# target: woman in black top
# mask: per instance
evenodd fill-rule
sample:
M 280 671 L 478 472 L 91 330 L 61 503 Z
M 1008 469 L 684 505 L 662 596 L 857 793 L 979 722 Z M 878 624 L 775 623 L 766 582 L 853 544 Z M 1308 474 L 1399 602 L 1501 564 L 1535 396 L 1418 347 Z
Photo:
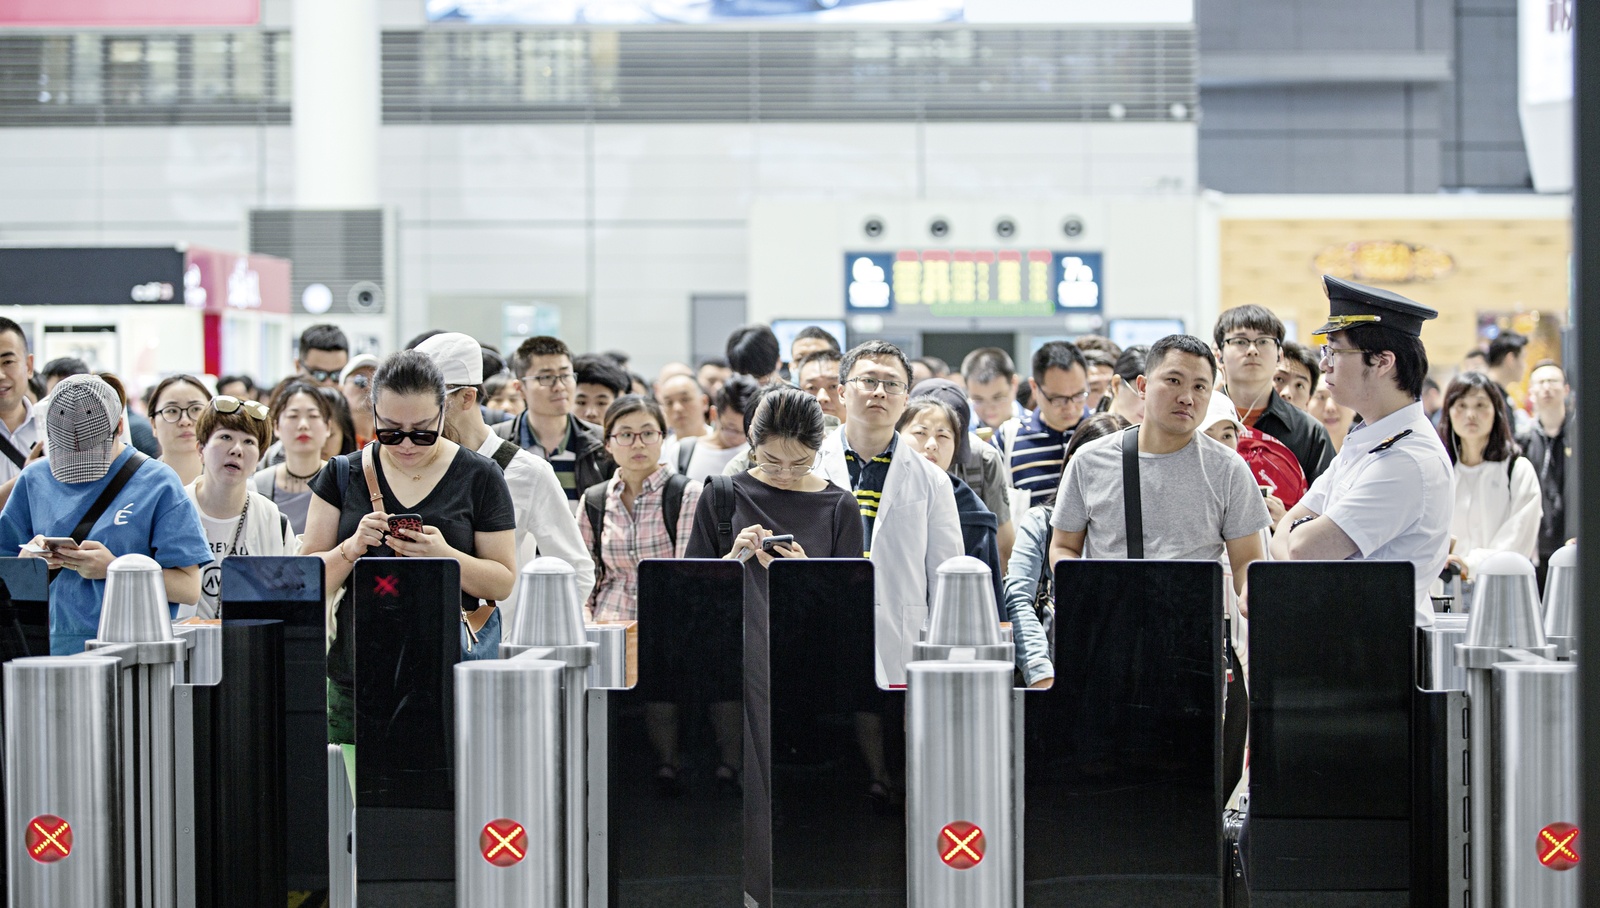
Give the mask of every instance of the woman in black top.
M 515 575 L 514 511 L 500 468 L 493 461 L 441 437 L 446 390 L 442 375 L 427 355 L 405 350 L 386 359 L 373 377 L 371 401 L 378 440 L 358 453 L 332 459 L 311 482 L 312 497 L 301 552 L 323 557 L 329 590 L 338 589 L 349 578 L 356 560 L 367 555 L 388 557 L 454 558 L 460 565 L 463 658 L 495 657 L 501 629 L 495 602 L 510 596 Z M 334 607 L 335 636 L 328 655 L 330 742 L 353 743 L 353 718 L 350 711 L 353 659 L 350 631 L 350 607 Z M 389 514 L 418 513 L 424 524 L 421 533 L 389 533 Z M 363 462 L 372 456 L 382 500 L 374 501 L 368 491 Z
M 713 489 L 707 488 L 699 500 L 686 557 L 745 559 L 744 632 L 744 743 L 754 766 L 744 784 L 755 792 L 757 804 L 765 804 L 770 790 L 771 746 L 766 718 L 770 703 L 767 568 L 775 558 L 862 558 L 865 544 L 860 510 L 852 493 L 835 486 L 813 473 L 824 436 L 823 412 L 814 397 L 792 387 L 776 387 L 762 393 L 747 422 L 753 464 L 750 470 L 731 476 L 734 503 L 731 542 L 719 540 Z M 873 747 L 863 741 L 863 754 L 877 790 L 886 798 L 888 781 L 879 734 Z M 794 542 L 775 546 L 772 554 L 762 550 L 762 540 L 770 536 L 792 534 Z M 858 734 L 876 727 L 875 716 L 859 713 Z M 770 824 L 756 831 L 758 839 L 770 840 Z

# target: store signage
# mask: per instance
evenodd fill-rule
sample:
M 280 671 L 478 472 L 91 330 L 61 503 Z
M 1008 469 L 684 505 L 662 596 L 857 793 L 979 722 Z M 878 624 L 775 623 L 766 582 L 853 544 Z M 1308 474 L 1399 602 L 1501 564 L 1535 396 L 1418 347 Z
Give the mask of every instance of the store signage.
M 847 314 L 914 310 L 936 316 L 982 317 L 993 316 L 1041 317 L 1064 313 L 1098 314 L 1103 308 L 1103 254 L 1096 252 L 1031 249 L 951 249 L 881 251 L 845 253 L 845 300 Z
M 1376 240 L 1355 242 L 1323 248 L 1313 259 L 1312 268 L 1315 273 L 1366 283 L 1397 284 L 1436 281 L 1449 275 L 1456 269 L 1452 254 L 1440 249 L 1400 241 Z
M 0 0 L 0 26 L 39 26 L 76 28 L 131 27 L 243 26 L 258 24 L 260 16 L 260 0 L 141 0 L 137 3 L 102 0 Z
M 937 840 L 941 861 L 947 866 L 956 870 L 966 870 L 977 866 L 983 859 L 986 847 L 986 842 L 982 829 L 976 825 L 965 821 L 955 821 L 944 826 Z

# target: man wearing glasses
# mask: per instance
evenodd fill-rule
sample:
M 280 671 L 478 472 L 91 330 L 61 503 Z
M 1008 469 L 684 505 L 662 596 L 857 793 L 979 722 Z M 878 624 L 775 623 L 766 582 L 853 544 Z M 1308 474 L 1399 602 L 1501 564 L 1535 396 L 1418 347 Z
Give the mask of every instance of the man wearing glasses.
M 998 445 L 1009 470 L 1011 486 L 1029 495 L 1029 506 L 1052 505 L 1063 473 L 1066 449 L 1079 423 L 1086 417 L 1089 393 L 1087 363 L 1078 347 L 1066 341 L 1052 341 L 1042 345 L 1033 357 L 1030 382 L 1035 408 L 1018 419 L 1007 420 L 997 432 Z
M 1275 377 L 1283 358 L 1285 326 L 1275 314 L 1260 305 L 1245 305 L 1223 311 L 1215 325 L 1213 338 L 1229 396 L 1238 408 L 1243 424 L 1277 439 L 1295 455 L 1309 484 L 1326 470 L 1335 452 L 1326 430 L 1318 421 L 1283 398 L 1276 390 Z
M 839 487 L 854 492 L 862 516 L 866 555 L 874 564 L 878 680 L 881 685 L 903 686 L 912 646 L 925 623 L 938 567 L 948 559 L 965 553 L 950 477 L 907 445 L 900 445 L 895 427 L 908 402 L 911 369 L 900 348 L 882 341 L 868 341 L 847 352 L 839 364 L 846 418 L 842 426 L 826 438 L 818 454 L 818 474 Z
M 344 332 L 333 324 L 317 324 L 307 328 L 300 337 L 295 369 L 309 381 L 323 387 L 333 388 L 338 387 L 342 371 L 349 361 L 349 342 Z
M 1438 312 L 1393 293 L 1324 276 L 1330 320 L 1314 333 L 1327 337 L 1319 358 L 1324 383 L 1337 403 L 1361 413 L 1362 421 L 1350 428 L 1340 453 L 1278 525 L 1270 546 L 1274 560 L 1406 560 L 1414 564 L 1416 621 L 1420 625 L 1433 624 L 1429 587 L 1446 564 L 1454 499 L 1452 465 L 1419 400 L 1429 365 L 1420 334 L 1423 321 L 1438 317 Z
M 496 435 L 516 443 L 523 449 L 548 461 L 555 472 L 575 516 L 582 492 L 591 486 L 609 479 L 615 464 L 605 449 L 600 427 L 580 420 L 573 415 L 576 378 L 569 348 L 558 337 L 534 336 L 523 342 L 515 352 L 513 372 L 519 376 L 516 383 L 524 397 L 527 409 L 515 419 L 495 424 L 492 428 Z

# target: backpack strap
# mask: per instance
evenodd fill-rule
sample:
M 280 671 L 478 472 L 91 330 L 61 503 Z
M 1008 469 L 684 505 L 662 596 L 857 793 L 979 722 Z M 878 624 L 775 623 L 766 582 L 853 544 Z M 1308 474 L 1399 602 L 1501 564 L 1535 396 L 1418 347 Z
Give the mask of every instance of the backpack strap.
M 678 527 L 684 491 L 690 480 L 679 472 L 667 476 L 665 483 L 663 497 L 663 514 L 666 530 L 675 554 L 678 536 Z
M 686 474 L 699 438 L 692 437 L 685 439 L 680 439 L 676 466 L 678 474 Z
M 10 439 L 4 436 L 0 436 L 0 452 L 20 470 L 26 465 L 26 456 L 12 443 Z
M 608 482 L 602 482 L 590 486 L 584 493 L 582 501 L 592 529 L 591 555 L 594 563 L 595 585 L 597 589 L 604 578 L 605 569 L 601 556 L 604 512 Z
M 707 478 L 712 494 L 713 513 L 715 517 L 719 552 L 726 553 L 732 550 L 735 537 L 733 522 L 735 501 L 733 477 L 718 474 Z
M 519 446 L 508 440 L 502 439 L 500 445 L 491 457 L 504 473 L 508 469 L 516 454 L 520 450 Z
M 1140 493 L 1138 438 L 1138 425 L 1124 431 L 1121 441 L 1124 488 L 1125 523 L 1127 539 L 1127 557 L 1131 559 L 1144 559 L 1142 516 L 1142 505 Z

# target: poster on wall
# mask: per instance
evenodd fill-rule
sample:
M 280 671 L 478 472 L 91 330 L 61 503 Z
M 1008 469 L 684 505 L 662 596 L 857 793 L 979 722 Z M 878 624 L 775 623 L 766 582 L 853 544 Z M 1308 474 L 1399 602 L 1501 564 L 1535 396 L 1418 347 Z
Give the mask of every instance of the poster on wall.
M 868 24 L 912 25 L 960 22 L 1010 24 L 1169 24 L 1193 22 L 1193 0 L 1153 0 L 1108 4 L 1094 0 L 428 0 L 426 9 L 429 22 L 484 24 L 618 25 L 631 24 L 737 25 L 758 26 L 769 24 L 863 25 Z

